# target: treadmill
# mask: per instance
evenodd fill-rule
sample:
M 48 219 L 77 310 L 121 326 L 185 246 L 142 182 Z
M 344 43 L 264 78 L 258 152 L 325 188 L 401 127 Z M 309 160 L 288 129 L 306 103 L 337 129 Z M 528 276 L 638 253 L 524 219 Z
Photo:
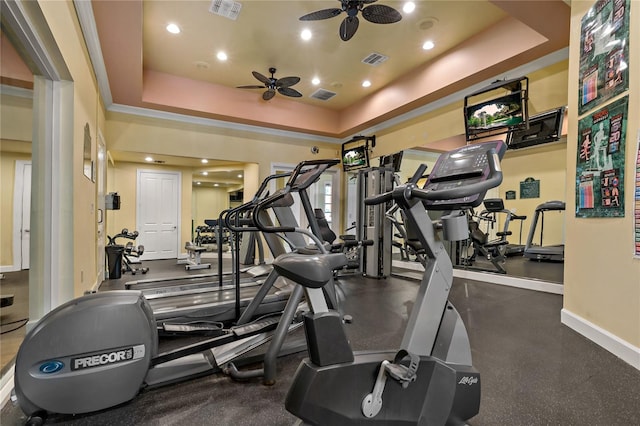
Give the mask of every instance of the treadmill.
M 542 241 L 544 229 L 544 216 L 545 212 L 554 211 L 564 211 L 566 206 L 564 201 L 548 201 L 536 207 L 535 212 L 530 229 L 523 255 L 531 260 L 559 262 L 564 262 L 564 244 L 543 246 Z M 541 227 L 540 238 L 540 245 L 534 245 L 533 240 L 535 232 L 539 219 Z
M 262 287 L 270 289 L 263 301 L 255 311 L 255 315 L 266 315 L 283 310 L 295 285 L 272 270 L 265 280 L 259 283 L 228 282 L 222 285 L 203 286 L 192 288 L 186 288 L 182 291 L 158 292 L 148 292 L 145 296 L 152 308 L 156 322 L 161 329 L 165 323 L 178 324 L 186 324 L 194 322 L 227 322 L 236 320 Z M 306 190 L 315 182 L 325 170 L 339 163 L 338 159 L 305 161 L 297 165 L 284 188 L 280 190 L 288 194 L 271 207 L 281 227 L 294 228 L 298 226 L 291 211 L 293 202 L 292 193 L 298 193 L 309 220 L 311 231 L 316 235 L 320 235 L 319 227 L 313 219 L 313 210 Z M 282 237 L 292 245 L 294 250 L 305 251 L 306 241 L 298 234 L 289 234 Z M 229 212 L 249 209 L 248 203 Z M 265 214 L 260 220 L 266 220 L 269 216 Z M 186 282 L 177 286 L 188 286 Z M 247 230 L 254 230 L 250 226 Z

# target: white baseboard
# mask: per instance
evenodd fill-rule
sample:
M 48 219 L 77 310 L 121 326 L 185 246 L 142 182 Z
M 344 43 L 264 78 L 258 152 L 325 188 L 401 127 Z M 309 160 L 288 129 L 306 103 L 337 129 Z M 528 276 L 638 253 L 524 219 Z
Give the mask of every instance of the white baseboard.
M 640 348 L 636 347 L 606 330 L 571 312 L 565 309 L 561 309 L 561 322 L 568 327 L 587 338 L 621 359 L 640 371 Z
M 488 273 L 466 270 L 454 269 L 453 274 L 454 277 L 462 278 L 490 283 L 544 292 L 563 295 L 564 285 L 560 284 L 531 279 Z
M 14 370 L 12 367 L 2 378 L 0 382 L 0 407 L 4 407 L 9 400 L 14 386 Z
M 563 294 L 564 286 L 561 284 L 547 282 L 534 279 L 530 279 L 490 273 L 459 269 L 454 268 L 453 273 L 454 277 L 467 279 L 490 283 L 515 287 L 531 290 L 539 291 L 556 294 Z M 413 262 L 393 261 L 392 266 L 406 269 L 414 271 L 424 272 L 424 267 L 418 262 Z

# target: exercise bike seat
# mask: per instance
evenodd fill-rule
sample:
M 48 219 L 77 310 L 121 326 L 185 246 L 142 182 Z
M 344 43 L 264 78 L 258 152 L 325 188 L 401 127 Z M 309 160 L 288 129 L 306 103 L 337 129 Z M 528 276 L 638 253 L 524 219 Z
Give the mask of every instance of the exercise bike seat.
M 333 271 L 337 269 L 341 268 L 347 264 L 347 257 L 342 253 L 303 255 L 295 253 L 288 253 L 278 256 L 273 262 L 273 266 L 277 273 L 305 287 L 312 288 L 321 288 L 333 278 Z

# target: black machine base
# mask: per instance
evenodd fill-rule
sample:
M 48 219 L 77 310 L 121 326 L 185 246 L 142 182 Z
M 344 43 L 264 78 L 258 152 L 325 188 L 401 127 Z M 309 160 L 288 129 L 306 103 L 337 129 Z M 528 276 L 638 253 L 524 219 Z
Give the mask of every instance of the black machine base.
M 391 377 L 387 378 L 382 395 L 381 409 L 375 416 L 367 417 L 363 414 L 362 401 L 372 392 L 382 361 L 395 359 L 395 352 L 366 352 L 355 354 L 354 363 L 321 367 L 315 366 L 306 358 L 300 365 L 286 399 L 286 409 L 307 424 L 316 425 L 361 425 L 365 424 L 394 425 L 461 425 L 479 412 L 480 398 L 480 375 L 472 366 L 451 365 L 431 357 L 421 357 L 417 371 L 417 379 L 405 387 Z M 328 388 L 333 384 L 342 383 L 339 387 Z

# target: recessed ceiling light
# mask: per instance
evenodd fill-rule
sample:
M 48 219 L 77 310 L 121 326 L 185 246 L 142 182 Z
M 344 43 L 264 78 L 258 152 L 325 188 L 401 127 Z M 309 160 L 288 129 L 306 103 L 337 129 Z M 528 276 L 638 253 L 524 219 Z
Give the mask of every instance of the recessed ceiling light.
M 433 49 L 435 45 L 434 44 L 431 40 L 429 40 L 425 42 L 422 47 L 425 50 L 429 50 Z
M 244 176 L 242 174 L 238 174 L 237 176 L 238 178 L 242 178 Z
M 204 164 L 207 164 L 208 162 L 208 160 L 207 159 L 203 159 L 200 161 Z
M 312 38 L 312 34 L 310 30 L 309 29 L 305 29 L 301 31 L 300 37 L 304 40 L 306 41 L 311 39 Z
M 227 54 L 223 51 L 221 51 L 217 53 L 217 56 L 218 60 L 222 61 L 226 61 L 228 58 Z
M 319 85 L 320 83 L 320 79 L 318 77 L 314 77 L 312 80 L 312 84 L 315 85 Z
M 196 182 L 197 185 L 201 185 L 201 182 L 199 181 Z
M 412 13 L 415 9 L 415 3 L 411 1 L 407 2 L 406 2 L 403 7 L 403 11 L 406 13 Z
M 177 24 L 171 23 L 167 25 L 166 30 L 171 33 L 174 34 L 179 34 L 181 31 Z
M 366 80 L 362 82 L 362 87 L 369 87 L 371 86 L 371 82 L 368 80 Z
M 153 158 L 149 156 L 147 156 L 146 158 L 145 156 L 145 161 L 150 162 L 154 161 L 153 160 Z
M 208 172 L 207 171 L 203 171 L 202 174 L 202 175 L 207 176 L 208 174 Z
M 213 183 L 215 184 L 212 186 L 217 187 L 220 185 L 218 183 Z

